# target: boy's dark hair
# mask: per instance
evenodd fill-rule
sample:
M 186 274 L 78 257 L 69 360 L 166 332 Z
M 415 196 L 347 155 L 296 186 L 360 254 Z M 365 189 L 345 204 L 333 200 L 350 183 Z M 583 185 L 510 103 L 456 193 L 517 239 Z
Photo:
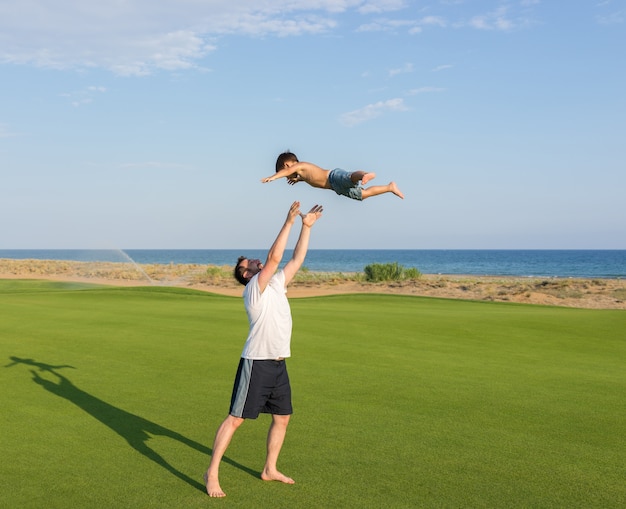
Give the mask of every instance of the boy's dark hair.
M 286 162 L 299 162 L 297 156 L 289 151 L 287 151 L 280 154 L 277 159 L 276 164 L 276 172 L 282 170 Z
M 246 286 L 249 281 L 249 279 L 245 278 L 243 275 L 244 270 L 241 270 L 241 269 L 240 265 L 243 260 L 248 259 L 244 256 L 240 256 L 237 261 L 237 263 L 234 269 L 234 276 L 237 281 L 241 284 L 245 286 Z

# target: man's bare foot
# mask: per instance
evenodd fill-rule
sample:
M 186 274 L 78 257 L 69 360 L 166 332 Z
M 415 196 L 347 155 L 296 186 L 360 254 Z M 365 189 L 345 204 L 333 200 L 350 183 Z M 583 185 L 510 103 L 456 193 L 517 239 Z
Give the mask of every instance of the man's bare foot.
M 364 185 L 368 182 L 376 177 L 376 174 L 373 172 L 367 172 L 369 173 L 365 173 L 361 179 L 361 184 Z
M 211 497 L 216 498 L 221 498 L 227 495 L 223 492 L 217 479 L 213 480 L 208 478 L 208 473 L 204 473 L 204 479 L 206 487 L 207 494 Z
M 277 481 L 288 484 L 295 484 L 294 480 L 278 471 L 271 472 L 266 469 L 264 469 L 261 475 L 262 480 L 267 481 Z
M 395 183 L 396 182 L 390 182 L 389 187 L 390 192 L 391 192 L 396 195 L 402 199 L 404 199 L 404 195 L 403 194 L 399 189 Z

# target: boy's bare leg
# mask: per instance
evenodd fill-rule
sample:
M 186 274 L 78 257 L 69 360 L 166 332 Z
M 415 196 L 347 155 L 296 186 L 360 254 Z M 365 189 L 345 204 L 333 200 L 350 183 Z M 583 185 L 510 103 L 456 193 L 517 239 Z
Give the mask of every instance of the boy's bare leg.
M 260 478 L 266 481 L 279 481 L 288 484 L 295 484 L 294 480 L 288 477 L 277 470 L 277 460 L 285 438 L 286 432 L 290 417 L 289 415 L 272 415 L 272 422 L 268 433 L 267 446 L 267 460 Z
M 362 190 L 362 199 L 364 199 L 381 194 L 385 193 L 390 192 L 394 194 L 404 200 L 404 196 L 395 183 L 396 182 L 391 182 L 387 185 L 377 186 L 372 186 L 368 188 Z
M 376 177 L 376 173 L 372 172 L 367 172 L 360 170 L 351 173 L 351 181 L 355 184 L 360 181 L 363 186 L 368 182 Z
M 229 415 L 222 423 L 217 430 L 213 446 L 211 461 L 207 471 L 204 476 L 207 494 L 211 497 L 216 497 L 220 498 L 226 496 L 219 483 L 219 469 L 220 463 L 231 440 L 235 432 L 245 419 Z

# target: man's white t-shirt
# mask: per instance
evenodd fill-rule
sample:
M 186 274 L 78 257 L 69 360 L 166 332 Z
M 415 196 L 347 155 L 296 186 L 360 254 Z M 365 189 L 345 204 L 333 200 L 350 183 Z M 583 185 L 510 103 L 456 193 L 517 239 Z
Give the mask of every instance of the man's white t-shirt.
M 290 357 L 290 344 L 292 329 L 292 318 L 289 304 L 286 294 L 284 271 L 280 270 L 273 276 L 262 294 L 258 284 L 258 273 L 253 277 L 246 286 L 243 293 L 244 303 L 250 326 L 248 336 L 242 352 L 242 358 L 257 360 L 265 360 Z

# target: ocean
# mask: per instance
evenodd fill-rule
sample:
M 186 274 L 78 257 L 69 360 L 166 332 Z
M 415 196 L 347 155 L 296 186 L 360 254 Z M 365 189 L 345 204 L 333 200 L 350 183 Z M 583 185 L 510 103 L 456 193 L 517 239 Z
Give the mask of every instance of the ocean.
M 534 277 L 589 278 L 626 278 L 626 250 L 373 250 L 338 250 L 310 249 L 304 264 L 305 269 L 316 272 L 362 272 L 366 266 L 375 263 L 397 263 L 407 268 L 415 268 L 424 274 L 450 274 Z M 0 259 L 40 259 L 85 261 L 134 262 L 140 264 L 187 264 L 234 265 L 238 256 L 265 259 L 268 250 L 250 249 L 167 250 L 163 249 L 113 249 L 109 250 L 0 250 Z M 291 256 L 291 251 L 287 250 L 284 260 Z

